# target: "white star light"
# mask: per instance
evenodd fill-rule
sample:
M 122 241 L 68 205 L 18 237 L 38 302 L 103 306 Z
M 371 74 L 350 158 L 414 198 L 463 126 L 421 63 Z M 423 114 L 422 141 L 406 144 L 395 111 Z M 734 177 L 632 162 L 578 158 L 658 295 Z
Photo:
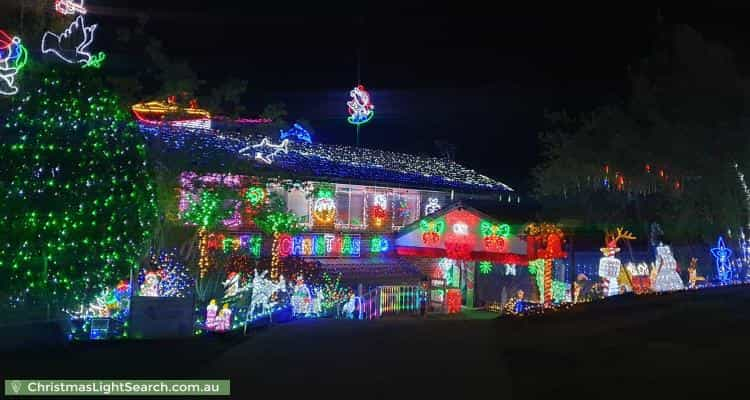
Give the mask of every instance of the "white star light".
M 263 138 L 261 143 L 245 147 L 238 152 L 243 154 L 253 149 L 255 150 L 255 159 L 270 165 L 274 160 L 276 155 L 282 152 L 287 155 L 289 140 L 285 138 L 280 144 L 276 145 L 272 144 L 268 138 Z M 264 151 L 265 147 L 269 149 L 267 152 Z

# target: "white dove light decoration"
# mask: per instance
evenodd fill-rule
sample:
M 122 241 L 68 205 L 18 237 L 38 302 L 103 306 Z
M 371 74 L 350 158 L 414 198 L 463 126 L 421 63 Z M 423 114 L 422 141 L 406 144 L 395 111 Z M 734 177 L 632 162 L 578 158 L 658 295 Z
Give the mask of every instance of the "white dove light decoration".
M 64 61 L 70 64 L 83 64 L 84 68 L 91 67 L 98 68 L 106 57 L 105 53 L 101 52 L 96 55 L 92 55 L 88 49 L 94 39 L 94 33 L 98 25 L 96 24 L 86 26 L 83 16 L 79 15 L 64 32 L 58 35 L 49 31 L 45 32 L 42 39 L 42 54 L 52 53 Z M 75 47 L 75 49 L 64 49 L 63 45 L 80 37 L 80 42 Z
M 276 155 L 282 152 L 287 155 L 288 149 L 289 139 L 284 139 L 280 144 L 276 145 L 272 144 L 268 138 L 263 138 L 259 144 L 251 145 L 239 150 L 239 153 L 243 154 L 255 148 L 255 159 L 270 165 L 274 160 Z M 263 149 L 269 149 L 266 151 Z

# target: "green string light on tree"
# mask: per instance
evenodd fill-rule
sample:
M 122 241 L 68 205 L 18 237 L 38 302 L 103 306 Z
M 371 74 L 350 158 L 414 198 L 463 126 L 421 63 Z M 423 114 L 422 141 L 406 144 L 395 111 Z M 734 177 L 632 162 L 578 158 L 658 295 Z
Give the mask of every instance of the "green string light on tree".
M 128 273 L 128 269 L 136 265 L 144 250 L 156 212 L 154 189 L 146 169 L 145 144 L 129 115 L 120 106 L 118 98 L 103 86 L 101 77 L 77 70 L 36 68 L 29 72 L 26 96 L 17 96 L 0 105 L 0 202 L 3 206 L 0 210 L 0 278 L 14 305 L 66 307 L 90 300 L 92 296 Z

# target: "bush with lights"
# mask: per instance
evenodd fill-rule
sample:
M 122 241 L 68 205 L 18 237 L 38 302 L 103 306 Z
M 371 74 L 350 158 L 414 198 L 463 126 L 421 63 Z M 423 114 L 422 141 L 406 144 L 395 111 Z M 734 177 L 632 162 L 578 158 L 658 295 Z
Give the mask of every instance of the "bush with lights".
M 0 100 L 0 160 L 0 237 L 4 238 L 0 251 L 0 281 L 11 299 L 10 308 L 38 309 L 49 305 L 53 311 L 86 303 L 137 265 L 150 234 L 156 211 L 153 186 L 146 168 L 145 146 L 140 133 L 116 95 L 106 88 L 97 72 L 75 68 L 34 66 L 25 76 L 24 92 L 10 98 Z

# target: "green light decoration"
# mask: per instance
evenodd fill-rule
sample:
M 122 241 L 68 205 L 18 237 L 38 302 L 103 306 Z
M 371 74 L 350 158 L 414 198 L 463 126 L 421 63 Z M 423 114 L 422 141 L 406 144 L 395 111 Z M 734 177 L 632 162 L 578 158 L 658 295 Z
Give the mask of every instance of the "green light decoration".
M 319 198 L 333 198 L 334 196 L 333 191 L 330 187 L 326 185 L 326 186 L 322 187 L 317 190 L 316 197 Z
M 81 67 L 84 68 L 92 68 L 97 69 L 101 68 L 102 64 L 106 58 L 107 57 L 105 53 L 103 52 L 99 52 L 98 54 L 92 55 L 90 59 Z
M 16 73 L 20 73 L 26 66 L 28 62 L 28 51 L 24 45 L 19 45 L 19 55 L 16 59 L 14 63 L 14 68 L 16 69 Z
M 538 259 L 529 261 L 528 268 L 529 273 L 535 276 L 535 282 L 537 286 L 539 292 L 540 300 L 543 301 L 544 297 L 544 282 L 545 260 L 543 259 Z
M 335 274 L 335 278 L 330 275 L 326 272 L 322 272 L 322 279 L 323 282 L 320 288 L 322 295 L 322 307 L 324 312 L 331 312 L 335 311 L 338 305 L 343 303 L 348 297 L 350 290 L 342 286 L 340 282 L 341 274 L 339 273 Z
M 108 90 L 98 74 L 83 74 L 77 69 L 57 67 L 53 69 L 38 66 L 28 70 L 26 95 L 14 97 L 5 105 L 0 106 L 0 205 L 0 237 L 4 238 L 0 251 L 0 273 L 1 291 L 17 310 L 47 308 L 58 310 L 90 302 L 96 294 L 113 285 L 135 267 L 147 247 L 156 213 L 154 187 L 146 168 L 146 149 L 142 136 L 117 97 Z
M 479 263 L 479 267 L 480 273 L 485 274 L 485 275 L 491 273 L 493 269 L 493 266 L 491 262 L 487 261 L 482 261 Z
M 480 224 L 480 232 L 483 237 L 495 236 L 506 237 L 510 236 L 510 226 L 507 224 L 502 224 L 496 225 L 484 220 Z
M 326 255 L 326 244 L 325 240 L 316 240 L 314 241 L 315 245 L 315 255 L 321 257 Z M 322 239 L 322 237 L 319 238 Z
M 258 258 L 261 256 L 262 242 L 262 237 L 258 235 L 259 236 L 252 236 L 248 242 L 248 248 L 249 252 L 253 257 Z
M 234 244 L 234 239 L 230 237 L 226 238 L 222 241 L 222 250 L 226 253 L 227 253 L 233 250 Z
M 245 199 L 249 202 L 251 206 L 256 207 L 262 204 L 265 199 L 265 190 L 261 187 L 254 186 L 249 188 L 248 188 L 245 194 Z
M 288 212 L 280 212 L 276 211 L 276 212 L 263 213 L 256 218 L 255 222 L 258 228 L 265 233 L 269 234 L 284 233 L 292 233 L 298 230 L 299 217 L 297 217 L 294 213 Z
M 568 290 L 570 286 L 568 283 L 560 281 L 552 281 L 552 295 L 553 299 L 557 302 L 563 302 L 567 300 L 567 296 L 566 295 Z
M 189 223 L 197 225 L 205 229 L 211 229 L 215 227 L 225 219 L 229 218 L 233 213 L 233 208 L 225 207 L 225 203 L 226 198 L 221 193 L 213 189 L 206 188 L 200 193 L 200 197 L 198 201 L 189 198 L 189 204 L 186 210 L 181 216 L 183 220 Z
M 280 254 L 281 250 L 280 245 L 281 234 L 294 234 L 300 231 L 299 218 L 296 214 L 286 211 L 286 205 L 283 199 L 275 195 L 271 195 L 267 206 L 255 217 L 254 221 L 256 225 L 263 233 L 273 236 L 272 249 L 271 248 L 272 255 L 270 277 L 274 281 L 278 279 L 281 265 Z
M 420 222 L 420 229 L 423 233 L 427 233 L 432 232 L 439 234 L 437 235 L 442 235 L 445 230 L 445 224 L 444 220 L 440 219 L 433 221 L 427 221 L 423 219 Z

